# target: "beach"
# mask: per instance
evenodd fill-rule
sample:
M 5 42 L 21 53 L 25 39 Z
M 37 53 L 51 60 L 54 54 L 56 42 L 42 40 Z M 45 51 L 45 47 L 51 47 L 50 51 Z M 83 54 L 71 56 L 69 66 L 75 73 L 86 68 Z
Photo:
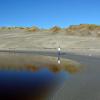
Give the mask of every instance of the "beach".
M 57 33 L 55 33 L 47 31 L 40 31 L 32 32 L 21 29 L 16 29 L 16 28 L 14 29 L 6 29 L 0 30 L 0 50 L 30 50 L 41 51 L 39 50 L 44 51 L 53 51 L 57 52 L 57 48 L 60 46 L 62 52 L 67 52 L 79 54 L 84 55 L 100 55 L 100 39 L 99 37 L 91 36 L 84 36 L 70 35 L 66 35 L 68 34 L 62 31 Z
M 38 69 L 34 66 L 30 65 L 30 63 L 33 64 L 33 59 L 35 62 L 38 61 L 39 57 L 41 58 L 40 62 L 41 66 L 46 61 L 48 61 L 50 65 L 50 63 L 55 63 L 57 60 L 57 50 L 60 46 L 61 50 L 61 59 L 65 59 L 65 62 L 68 61 L 76 62 L 82 66 L 80 71 L 77 71 L 79 72 L 73 74 L 71 73 L 68 74 L 68 79 L 64 81 L 64 82 L 60 89 L 50 97 L 50 100 L 100 100 L 100 77 L 99 79 L 100 73 L 100 67 L 99 69 L 100 61 L 100 39 L 99 37 L 87 36 L 80 36 L 66 35 L 64 32 L 60 33 L 54 33 L 46 31 L 38 32 L 31 32 L 24 30 L 20 30 L 19 28 L 17 29 L 13 29 L 9 30 L 7 29 L 0 31 L 0 45 L 1 61 L 1 65 L 3 61 L 2 60 L 5 59 L 7 60 L 7 65 L 9 65 L 11 68 L 11 64 L 15 66 L 13 67 L 17 67 L 20 64 L 24 65 L 23 67 L 27 65 L 29 66 L 25 68 L 31 68 L 31 71 L 37 71 Z M 49 69 L 54 72 L 55 72 L 55 69 Z M 67 71 L 68 73 L 70 67 L 70 65 Z M 13 63 L 8 63 L 12 61 L 13 59 Z M 36 55 L 33 57 L 32 59 L 32 55 Z M 59 69 L 56 69 L 56 71 L 59 71 Z M 20 60 L 18 62 L 18 59 L 22 59 Z M 5 67 L 6 65 L 6 64 L 5 64 L 3 63 Z M 34 58 L 37 57 L 37 60 Z M 38 55 L 42 55 L 40 56 L 36 56 Z M 22 56 L 20 55 L 21 53 L 22 55 Z M 16 57 L 17 60 L 15 60 Z M 46 64 L 47 66 L 49 65 L 47 64 Z M 52 66 L 56 67 L 53 65 L 52 65 Z M 42 56 L 43 56 L 43 58 L 41 57 Z M 8 58 L 10 57 L 11 59 Z M 7 57 L 6 55 L 7 53 Z

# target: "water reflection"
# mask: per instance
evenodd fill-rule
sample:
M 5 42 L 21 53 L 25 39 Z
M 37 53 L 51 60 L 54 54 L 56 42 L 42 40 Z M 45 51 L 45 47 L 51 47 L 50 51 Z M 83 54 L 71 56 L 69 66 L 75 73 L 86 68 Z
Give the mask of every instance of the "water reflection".
M 1 98 L 3 99 L 7 99 L 22 100 L 20 99 L 27 100 L 40 100 L 44 99 L 43 100 L 47 97 L 51 95 L 55 90 L 56 88 L 57 90 L 58 86 L 60 86 L 63 81 L 68 77 L 67 73 L 62 72 L 56 73 L 58 74 L 53 73 L 47 69 L 42 69 L 36 72 L 26 71 L 19 71 L 21 72 L 14 71 L 10 71 L 4 70 L 6 71 L 0 71 L 0 100 Z
M 0 99 L 20 100 L 44 100 L 48 97 L 54 93 L 54 91 L 58 89 L 64 81 L 65 79 L 69 78 L 70 74 L 68 73 L 75 73 L 79 71 L 79 66 L 77 63 L 76 65 L 69 62 L 63 59 L 61 62 L 61 64 L 59 64 L 56 62 L 56 58 L 51 57 L 35 56 L 29 57 L 31 56 L 26 57 L 26 55 L 21 56 L 17 55 L 16 57 L 15 55 L 8 57 L 7 54 L 5 58 L 5 56 L 2 56 L 0 59 L 0 69 L 1 67 L 0 74 Z M 6 60 L 6 64 L 5 62 Z

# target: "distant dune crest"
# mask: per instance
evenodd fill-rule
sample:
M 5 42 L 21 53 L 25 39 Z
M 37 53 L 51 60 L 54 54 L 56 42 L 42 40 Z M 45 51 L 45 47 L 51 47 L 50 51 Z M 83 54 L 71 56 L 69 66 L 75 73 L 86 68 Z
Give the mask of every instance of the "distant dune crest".
M 51 32 L 55 32 L 56 33 L 61 31 L 62 30 L 59 26 L 55 26 L 50 29 Z
M 62 33 L 60 34 L 65 33 L 67 35 L 71 35 L 86 36 L 95 36 L 100 37 L 100 26 L 99 25 L 91 24 L 82 24 L 78 25 L 72 25 L 66 28 L 62 28 L 58 26 L 55 26 L 49 29 L 41 29 L 35 26 L 29 27 L 0 27 L 0 31 L 6 30 L 6 31 L 10 30 L 8 31 L 13 30 L 23 30 L 29 32 L 42 32 L 57 33 Z

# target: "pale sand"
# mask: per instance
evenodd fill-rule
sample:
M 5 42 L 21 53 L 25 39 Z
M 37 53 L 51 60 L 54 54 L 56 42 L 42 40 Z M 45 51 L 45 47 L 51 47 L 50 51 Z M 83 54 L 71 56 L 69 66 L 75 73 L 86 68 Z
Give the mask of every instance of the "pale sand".
M 84 54 L 91 56 L 92 55 L 100 55 L 100 38 L 94 37 L 88 37 L 84 36 L 86 37 L 78 36 L 69 36 L 62 32 L 60 33 L 41 32 L 28 32 L 24 30 L 14 29 L 12 30 L 0 30 L 0 50 L 6 50 L 10 49 L 13 50 L 11 49 L 20 50 L 30 50 L 47 51 L 57 51 L 57 49 L 60 45 L 62 51 L 67 52 L 75 53 L 83 55 Z

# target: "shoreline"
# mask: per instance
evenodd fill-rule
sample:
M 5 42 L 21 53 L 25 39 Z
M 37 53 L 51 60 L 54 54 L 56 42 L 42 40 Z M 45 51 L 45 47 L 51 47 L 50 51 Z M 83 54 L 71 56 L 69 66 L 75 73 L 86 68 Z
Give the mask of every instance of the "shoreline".
M 76 48 L 70 49 L 68 47 L 67 51 L 66 49 L 61 49 L 61 55 L 64 55 L 64 53 L 69 53 L 78 55 L 82 55 L 85 56 L 83 55 L 88 56 L 92 56 L 96 57 L 94 56 L 100 57 L 100 50 L 98 49 L 74 49 Z M 57 54 L 57 47 L 56 49 L 52 48 L 47 49 L 49 48 L 45 49 L 44 48 L 38 49 L 29 49 L 31 50 L 27 49 L 18 49 L 12 48 L 14 49 L 0 49 L 0 52 L 4 52 L 17 53 L 26 53 L 39 52 L 43 53 L 42 52 L 44 53 L 47 52 L 52 52 L 56 54 Z

